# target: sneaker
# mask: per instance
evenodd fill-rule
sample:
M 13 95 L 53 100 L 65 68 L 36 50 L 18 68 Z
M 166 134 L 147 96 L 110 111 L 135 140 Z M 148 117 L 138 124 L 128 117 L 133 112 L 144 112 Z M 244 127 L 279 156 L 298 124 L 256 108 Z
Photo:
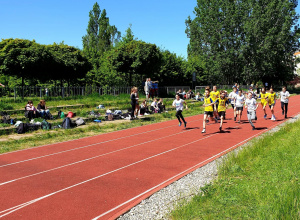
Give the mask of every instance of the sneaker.
M 187 122 L 184 122 L 184 126 L 186 129 Z
M 284 110 L 282 110 L 282 115 L 284 115 Z
M 274 114 L 273 117 L 274 122 L 276 119 Z
M 254 127 L 252 127 L 252 130 L 256 130 L 256 128 Z
M 202 133 L 206 133 L 206 129 L 204 129 L 203 128 Z
M 288 118 L 286 114 L 285 117 L 286 120 Z
M 265 114 L 264 117 L 264 119 L 267 119 L 267 114 Z
M 234 121 L 236 121 L 236 117 L 234 117 Z
M 179 122 L 179 126 L 181 126 L 181 124 L 183 123 Z
M 206 123 L 209 123 L 209 120 L 207 118 Z
M 222 131 L 222 127 L 219 127 L 219 131 L 221 132 Z

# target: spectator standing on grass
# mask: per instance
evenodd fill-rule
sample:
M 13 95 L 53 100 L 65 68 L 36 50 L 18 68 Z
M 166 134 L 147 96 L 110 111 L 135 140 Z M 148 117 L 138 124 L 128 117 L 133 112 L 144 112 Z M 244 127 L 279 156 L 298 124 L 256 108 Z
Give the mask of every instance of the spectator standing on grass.
M 148 82 L 150 94 L 150 96 L 153 100 L 154 96 L 154 94 L 153 81 L 152 83 L 151 78 L 148 78 Z
M 36 118 L 36 114 L 37 110 L 33 105 L 33 103 L 30 99 L 25 107 L 26 112 L 25 113 L 29 119 L 30 120 L 34 118 Z
M 45 118 L 49 118 L 50 111 L 49 110 L 46 105 L 46 104 L 45 100 L 40 100 L 40 102 L 37 107 L 37 110 L 42 118 L 47 117 Z
M 282 91 L 280 93 L 281 107 L 282 111 L 282 115 L 285 115 L 285 118 L 287 118 L 288 105 L 289 99 L 290 94 L 289 93 L 286 89 L 285 85 L 283 88 L 282 86 Z
M 150 93 L 149 82 L 148 84 L 149 80 L 147 77 L 144 85 L 144 91 L 146 96 L 146 100 L 150 99 L 149 98 L 149 91 Z
M 152 84 L 154 91 L 154 96 L 157 97 L 158 95 L 158 81 L 153 81 Z
M 137 87 L 133 87 L 131 90 L 131 94 L 130 96 L 132 109 L 131 110 L 131 116 L 130 114 L 131 118 L 129 119 L 133 120 L 134 119 L 134 115 L 136 107 L 136 105 L 138 98 L 136 97 L 137 91 L 138 93 Z
M 138 92 L 135 93 L 136 101 L 135 114 L 134 114 L 136 118 L 138 116 L 139 110 L 140 109 L 139 104 L 139 97 Z
M 184 118 L 182 114 L 183 108 L 183 104 L 185 104 L 186 105 L 186 109 L 188 109 L 188 107 L 185 101 L 182 99 L 180 99 L 179 95 L 176 95 L 176 99 L 173 101 L 172 106 L 176 108 L 176 116 L 179 122 L 179 125 L 180 127 L 183 121 L 185 129 L 186 128 L 187 123 Z M 181 121 L 180 119 L 182 119 L 182 122 Z

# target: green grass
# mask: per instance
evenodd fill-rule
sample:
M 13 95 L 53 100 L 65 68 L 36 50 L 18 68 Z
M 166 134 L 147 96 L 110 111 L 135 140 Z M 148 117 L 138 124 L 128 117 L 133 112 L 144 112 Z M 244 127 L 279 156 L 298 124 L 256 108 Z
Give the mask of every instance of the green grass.
M 300 219 L 300 145 L 299 141 L 300 127 L 300 121 L 284 126 L 281 130 L 275 133 L 266 135 L 261 139 L 254 140 L 250 145 L 236 154 L 231 152 L 225 161 L 219 168 L 219 177 L 211 184 L 201 188 L 199 195 L 195 196 L 190 203 L 183 202 L 181 206 L 176 210 L 172 212 L 171 219 Z

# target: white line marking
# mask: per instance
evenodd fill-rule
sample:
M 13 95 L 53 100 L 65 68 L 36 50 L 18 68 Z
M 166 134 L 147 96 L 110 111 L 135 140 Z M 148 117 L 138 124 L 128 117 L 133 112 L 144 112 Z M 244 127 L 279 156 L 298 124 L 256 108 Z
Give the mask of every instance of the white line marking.
M 83 146 L 80 147 L 67 150 L 54 153 L 37 157 L 24 160 L 7 164 L 1 165 L 0 164 L 0 168 L 3 167 L 9 166 L 21 163 L 30 161 L 47 157 L 64 153 L 68 152 L 85 148 L 93 146 L 107 143 L 120 140 L 123 139 L 129 138 L 135 136 L 144 134 L 148 133 L 165 129 L 172 127 L 175 127 L 179 125 L 173 125 L 171 126 L 165 127 L 154 130 L 144 132 L 127 136 L 122 137 L 105 141 L 92 144 Z M 199 120 L 193 120 L 195 121 L 190 121 L 192 122 L 201 121 Z
M 178 135 L 179 134 L 180 134 L 191 131 L 192 130 L 184 130 L 184 131 L 170 135 L 155 139 L 145 142 L 134 145 L 120 149 L 103 154 L 99 155 L 93 157 L 78 161 L 68 164 L 58 167 L 47 170 L 29 175 L 11 180 L 4 182 L 0 183 L 0 186 L 20 180 L 42 174 L 52 171 L 60 169 L 66 167 L 74 165 L 79 163 L 88 161 L 94 159 L 111 154 L 125 150 L 135 147 L 145 144 L 150 143 L 156 141 L 162 140 L 162 139 Z
M 191 142 L 172 149 L 168 150 L 152 156 L 150 157 L 148 157 L 138 161 L 119 168 L 106 173 L 87 180 L 73 185 L 62 189 L 57 191 L 38 198 L 32 200 L 18 205 L 2 211 L 0 211 L 0 214 L 4 213 L 6 214 L 1 215 L 0 218 L 1 218 L 16 211 L 32 204 L 36 202 L 54 195 L 67 190 L 83 184 L 97 179 L 110 174 L 124 169 L 137 164 L 145 161 L 159 156 L 173 151 L 184 147 L 189 145 L 216 135 L 215 133 L 204 138 L 199 139 Z

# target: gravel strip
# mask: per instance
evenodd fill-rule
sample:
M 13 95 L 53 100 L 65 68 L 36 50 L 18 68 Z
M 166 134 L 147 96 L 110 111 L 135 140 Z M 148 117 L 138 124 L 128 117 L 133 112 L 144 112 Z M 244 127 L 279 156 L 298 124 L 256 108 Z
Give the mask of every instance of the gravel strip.
M 139 204 L 126 213 L 119 217 L 118 220 L 142 220 L 165 219 L 169 219 L 168 215 L 173 208 L 177 205 L 184 200 L 190 200 L 194 195 L 199 193 L 199 189 L 212 182 L 217 176 L 217 169 L 219 165 L 223 160 L 226 155 L 221 157 L 202 167 L 201 167 L 164 188 L 155 193 L 148 198 L 144 200 Z M 267 134 L 279 131 L 281 127 L 287 124 L 293 123 L 300 118 L 300 114 L 265 133 L 256 138 L 260 138 Z M 231 151 L 232 152 L 236 153 L 245 147 L 251 145 L 251 141 Z

